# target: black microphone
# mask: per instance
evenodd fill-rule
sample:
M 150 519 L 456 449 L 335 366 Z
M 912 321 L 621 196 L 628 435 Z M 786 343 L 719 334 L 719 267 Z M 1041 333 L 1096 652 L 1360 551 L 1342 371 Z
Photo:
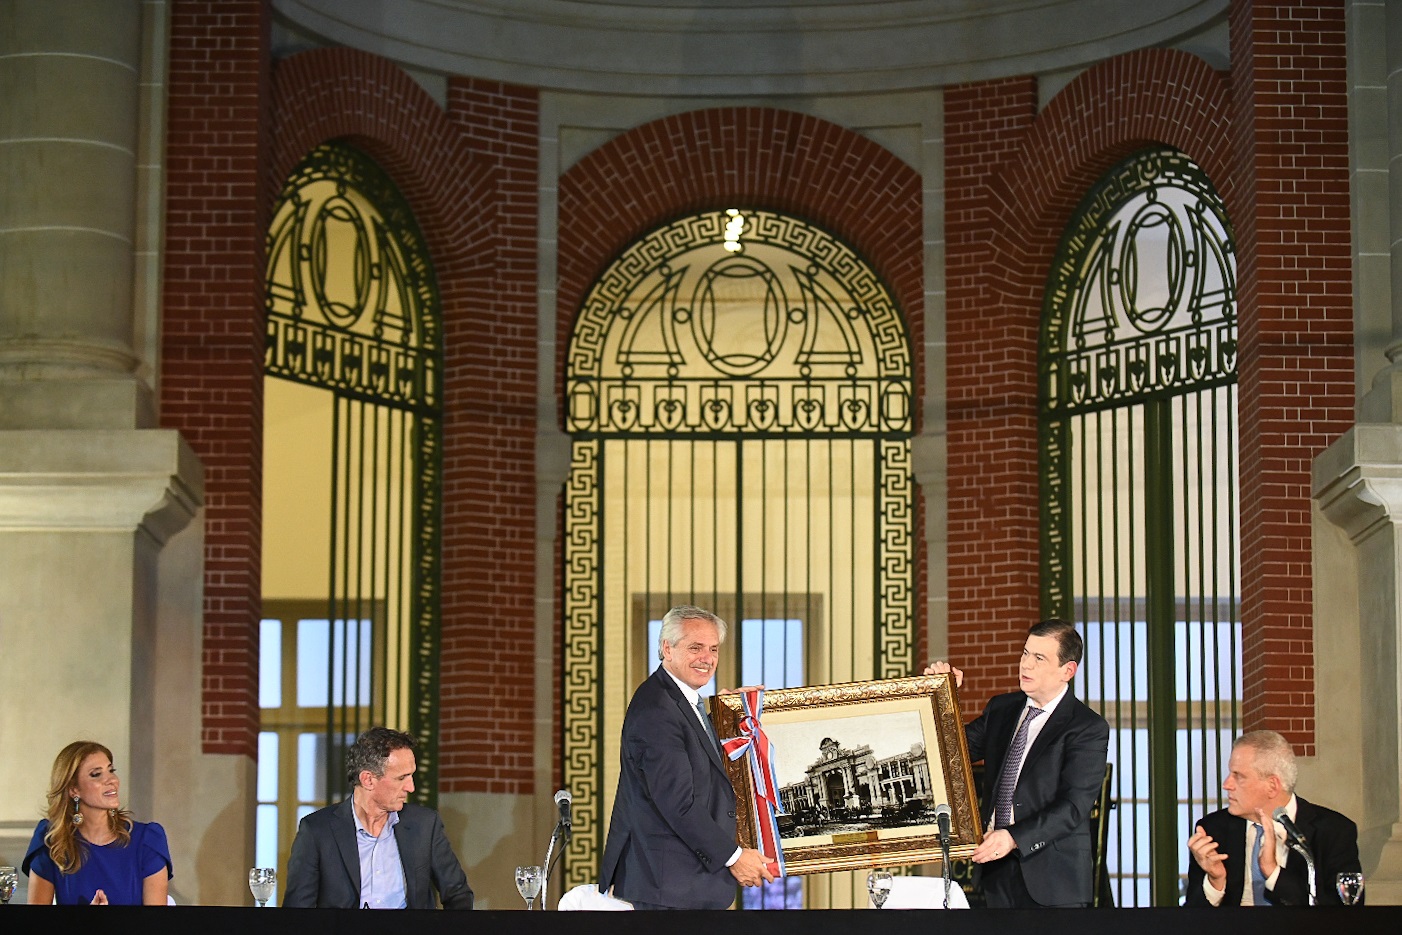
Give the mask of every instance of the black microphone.
M 951 809 L 947 803 L 941 803 L 936 806 L 935 813 L 941 847 L 947 849 L 949 845 L 951 830 Z
M 568 830 L 572 828 L 571 809 L 572 796 L 568 789 L 561 789 L 555 793 L 554 799 L 559 811 L 559 824 Z
M 1301 847 L 1308 847 L 1306 836 L 1300 831 L 1294 822 L 1288 815 L 1286 807 L 1282 806 L 1274 810 L 1273 815 L 1274 820 L 1281 823 L 1284 828 L 1289 839 L 1295 842 Z

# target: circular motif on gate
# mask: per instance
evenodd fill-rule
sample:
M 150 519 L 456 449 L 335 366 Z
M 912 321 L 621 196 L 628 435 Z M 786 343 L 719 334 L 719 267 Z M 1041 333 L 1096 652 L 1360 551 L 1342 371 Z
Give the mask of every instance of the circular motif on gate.
M 322 205 L 312 222 L 305 249 L 309 251 L 310 279 L 308 284 L 325 317 L 336 326 L 349 327 L 359 320 L 369 306 L 372 295 L 372 281 L 369 237 L 361 213 L 345 198 L 337 196 L 329 199 Z M 331 270 L 331 257 L 343 262 L 349 257 L 350 270 Z
M 1186 280 L 1185 265 L 1190 257 L 1187 239 L 1182 225 L 1170 207 L 1152 200 L 1135 213 L 1126 226 L 1121 245 L 1118 275 L 1122 303 L 1127 317 L 1141 331 L 1153 331 L 1165 323 L 1182 305 Z M 1140 298 L 1151 290 L 1142 289 L 1141 274 L 1143 267 L 1163 269 L 1166 299 L 1161 306 L 1140 306 Z M 1142 255 L 1145 245 L 1150 245 L 1156 256 Z
M 720 372 L 733 376 L 747 376 L 759 372 L 775 360 L 787 334 L 788 314 L 782 288 L 773 272 L 766 266 L 743 257 L 727 257 L 711 265 L 700 277 L 692 303 L 691 326 L 698 348 L 706 360 Z M 717 327 L 723 303 L 746 308 L 745 318 L 728 319 L 728 334 L 721 334 Z M 762 293 L 756 302 L 755 291 Z

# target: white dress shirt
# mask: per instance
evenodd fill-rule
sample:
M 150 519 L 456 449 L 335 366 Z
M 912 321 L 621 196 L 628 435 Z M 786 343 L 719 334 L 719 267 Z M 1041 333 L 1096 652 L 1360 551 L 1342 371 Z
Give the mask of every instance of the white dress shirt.
M 1273 891 L 1281 869 L 1287 862 L 1289 855 L 1284 827 L 1281 822 L 1274 820 L 1276 844 L 1276 869 L 1265 881 L 1265 889 Z M 1257 832 L 1254 820 L 1247 818 L 1246 823 L 1245 848 L 1242 852 L 1244 864 L 1249 862 L 1250 856 L 1254 849 Z M 1244 865 L 1243 890 L 1240 901 L 1240 906 L 1255 906 L 1252 887 L 1252 868 Z M 1214 889 L 1205 875 L 1203 881 L 1203 891 L 1210 905 L 1219 906 L 1223 901 L 1225 894 Z M 1293 793 L 1285 807 L 1287 814 L 1293 822 L 1296 816 L 1297 806 L 1297 797 Z

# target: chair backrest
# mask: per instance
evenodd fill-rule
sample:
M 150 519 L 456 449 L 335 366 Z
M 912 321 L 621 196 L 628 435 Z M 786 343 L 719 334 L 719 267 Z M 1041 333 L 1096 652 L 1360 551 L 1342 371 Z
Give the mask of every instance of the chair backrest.
M 1113 764 L 1107 762 L 1099 794 L 1092 806 L 1090 817 L 1092 836 L 1093 882 L 1093 895 L 1092 908 L 1114 908 L 1114 900 L 1106 864 L 1110 811 L 1118 806 L 1111 797 Z

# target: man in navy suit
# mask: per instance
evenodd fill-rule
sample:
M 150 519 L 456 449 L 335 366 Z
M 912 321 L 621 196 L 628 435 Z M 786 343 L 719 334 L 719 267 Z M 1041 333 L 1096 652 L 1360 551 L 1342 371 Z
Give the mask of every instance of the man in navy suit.
M 1342 904 L 1335 885 L 1336 875 L 1345 871 L 1360 872 L 1356 824 L 1340 813 L 1308 802 L 1294 794 L 1298 771 L 1293 750 L 1284 736 L 1271 730 L 1245 733 L 1235 741 L 1222 787 L 1227 793 L 1227 807 L 1202 817 L 1188 843 L 1190 859 L 1185 906 L 1309 905 L 1307 862 L 1287 847 L 1285 825 L 1274 818 L 1275 811 L 1282 806 L 1305 841 L 1316 867 L 1316 905 Z
M 981 807 L 988 826 L 982 842 L 971 855 L 990 908 L 1080 907 L 1091 904 L 1093 883 L 1090 812 L 1102 784 L 1107 758 L 1109 730 L 1107 722 L 1068 691 L 1083 655 L 1083 641 L 1071 623 L 1054 619 L 1031 626 L 1019 665 L 1019 691 L 992 697 L 981 715 L 964 727 L 971 761 L 985 760 Z M 926 674 L 953 673 L 957 686 L 962 685 L 963 672 L 940 660 L 927 667 Z
M 774 858 L 736 844 L 736 799 L 709 719 L 699 707 L 699 691 L 712 679 L 726 625 L 718 616 L 687 604 L 669 610 L 664 617 L 658 648 L 662 664 L 637 689 L 629 705 L 623 725 L 620 776 L 601 867 L 600 890 L 631 902 L 638 909 L 724 909 L 733 903 L 736 883 L 752 887 L 775 878 L 766 865 Z
M 347 751 L 347 773 L 352 786 L 351 797 L 303 817 L 291 848 L 284 908 L 436 908 L 434 889 L 447 909 L 472 909 L 474 895 L 447 838 L 440 816 L 433 810 L 407 803 L 407 796 L 414 791 L 415 741 L 409 734 L 377 726 L 363 733 Z

